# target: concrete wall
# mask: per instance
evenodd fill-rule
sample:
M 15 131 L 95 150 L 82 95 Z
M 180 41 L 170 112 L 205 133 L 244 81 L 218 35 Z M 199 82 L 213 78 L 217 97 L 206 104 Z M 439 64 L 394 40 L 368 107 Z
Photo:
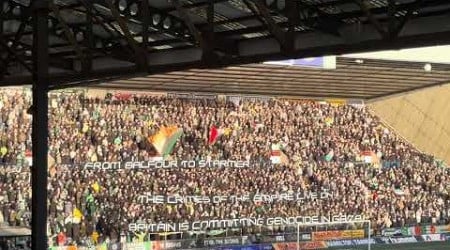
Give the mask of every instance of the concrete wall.
M 447 164 L 450 163 L 450 84 L 435 87 L 415 92 L 408 93 L 401 96 L 396 96 L 368 103 L 368 105 L 376 115 L 380 117 L 398 133 L 422 151 L 433 155 L 446 161 Z

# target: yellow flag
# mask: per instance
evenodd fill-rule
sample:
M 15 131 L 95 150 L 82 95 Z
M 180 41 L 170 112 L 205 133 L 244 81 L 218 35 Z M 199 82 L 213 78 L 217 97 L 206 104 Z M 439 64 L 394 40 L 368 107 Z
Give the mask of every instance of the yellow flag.
M 81 219 L 83 216 L 82 212 L 77 208 L 74 208 L 73 213 L 73 217 L 77 219 Z
M 230 134 L 232 130 L 229 128 L 225 128 L 223 133 L 224 133 L 225 136 L 231 135 Z
M 325 119 L 325 123 L 329 126 L 331 126 L 334 122 L 334 118 L 332 117 L 328 117 Z
M 89 125 L 86 123 L 83 124 L 82 132 L 85 133 L 89 130 Z
M 96 182 L 91 185 L 91 186 L 93 190 L 97 193 L 100 191 L 100 184 L 99 186 L 98 182 Z
M 97 231 L 94 231 L 91 236 L 92 239 L 95 244 L 99 243 L 98 242 L 99 235 Z

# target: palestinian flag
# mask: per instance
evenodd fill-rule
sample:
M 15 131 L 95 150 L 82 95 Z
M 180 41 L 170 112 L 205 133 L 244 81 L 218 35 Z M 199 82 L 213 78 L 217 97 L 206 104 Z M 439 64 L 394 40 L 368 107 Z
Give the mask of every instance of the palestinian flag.
M 324 158 L 325 158 L 325 161 L 329 162 L 333 159 L 334 155 L 334 151 L 333 149 L 331 150 L 326 154 Z
M 213 125 L 210 129 L 210 131 L 208 143 L 211 145 L 215 143 L 217 141 L 218 137 L 220 137 L 222 135 L 222 131 L 221 131 L 214 126 Z
M 280 164 L 281 162 L 281 148 L 280 144 L 272 144 L 271 147 L 271 156 L 270 158 L 273 164 Z
M 401 189 L 394 189 L 394 193 L 397 195 L 401 196 L 405 195 L 405 192 Z
M 226 136 L 230 134 L 231 130 L 232 129 L 226 128 L 217 128 L 216 126 L 212 126 L 210 129 L 209 137 L 208 142 L 211 145 L 213 145 L 218 139 L 219 138 L 223 135 L 225 135 Z
M 225 129 L 217 128 L 216 126 L 212 126 L 210 129 L 210 132 L 208 142 L 211 146 L 212 145 L 217 141 L 219 137 L 223 135 L 225 131 L 223 130 Z
M 372 164 L 377 167 L 379 167 L 380 163 L 380 160 L 377 154 L 373 151 L 365 151 L 361 152 L 361 157 L 363 162 L 368 164 Z
M 33 162 L 33 160 L 32 151 L 30 150 L 26 150 L 25 155 L 25 161 L 27 162 L 28 166 L 32 166 Z
M 182 129 L 177 127 L 178 126 L 170 126 L 166 127 L 161 127 L 159 131 L 154 135 L 149 138 L 150 144 L 151 142 L 160 155 L 165 156 L 170 155 L 177 141 L 181 136 L 183 134 L 183 130 Z

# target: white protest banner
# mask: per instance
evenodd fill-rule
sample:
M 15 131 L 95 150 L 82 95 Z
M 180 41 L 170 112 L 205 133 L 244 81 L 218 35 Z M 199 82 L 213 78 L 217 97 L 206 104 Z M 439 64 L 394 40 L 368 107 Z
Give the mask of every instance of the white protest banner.
M 166 232 L 199 231 L 207 229 L 211 230 L 229 228 L 238 228 L 256 226 L 277 226 L 296 225 L 316 223 L 341 222 L 364 221 L 364 215 L 340 215 L 326 216 L 307 216 L 285 217 L 261 218 L 251 218 L 229 219 L 222 219 L 201 221 L 174 223 L 157 223 L 153 224 L 139 223 L 132 223 L 128 225 L 129 231 Z
M 157 160 L 153 160 L 151 161 L 140 161 L 118 162 L 96 162 L 86 163 L 82 166 L 84 170 L 119 170 L 126 169 L 124 170 L 155 169 L 160 169 L 183 168 L 250 168 L 250 161 L 236 160 L 175 160 L 171 161 Z
M 189 203 L 208 204 L 231 203 L 243 202 L 266 203 L 289 202 L 302 202 L 320 200 L 325 200 L 331 198 L 332 194 L 326 190 L 322 190 L 324 191 L 314 192 L 313 191 L 294 193 L 268 194 L 240 195 L 231 195 L 201 196 L 194 196 L 173 195 L 167 196 L 163 195 L 143 194 L 138 196 L 137 199 L 139 203 L 148 204 L 185 204 Z

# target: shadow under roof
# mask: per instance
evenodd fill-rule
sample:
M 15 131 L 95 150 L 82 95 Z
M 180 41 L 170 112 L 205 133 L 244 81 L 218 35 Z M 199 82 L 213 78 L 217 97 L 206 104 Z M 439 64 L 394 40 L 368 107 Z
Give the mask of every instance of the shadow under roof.
M 39 33 L 48 31 L 49 43 L 50 89 L 94 79 L 118 78 L 158 74 L 149 78 L 171 83 L 165 88 L 174 88 L 181 84 L 183 88 L 190 88 L 190 82 L 202 74 L 212 74 L 217 85 L 209 88 L 216 89 L 230 82 L 235 82 L 236 67 L 227 68 L 230 77 L 216 77 L 214 68 L 219 69 L 232 65 L 244 65 L 241 70 L 261 74 L 252 80 L 248 77 L 239 81 L 238 86 L 228 89 L 232 91 L 244 90 L 266 77 L 271 81 L 275 80 L 259 73 L 258 68 L 271 67 L 280 72 L 292 69 L 252 64 L 264 61 L 327 55 L 338 55 L 356 52 L 445 44 L 450 43 L 450 29 L 448 16 L 450 12 L 450 1 L 444 0 L 202 0 L 53 0 L 49 7 L 48 28 L 38 29 Z M 31 84 L 33 25 L 33 0 L 4 0 L 0 10 L 0 85 Z M 372 85 L 364 81 L 358 83 L 356 79 L 346 75 L 353 70 L 365 75 L 364 67 L 376 67 L 364 65 L 357 66 L 342 62 L 336 71 L 345 76 L 328 81 L 330 94 L 340 95 L 344 87 L 332 87 L 336 79 L 348 81 L 349 95 L 365 97 L 378 95 L 398 90 L 398 86 L 382 87 L 382 82 L 395 84 L 397 80 L 387 72 Z M 316 79 L 312 77 L 288 79 L 295 85 L 295 93 L 315 95 L 319 90 L 311 92 L 299 91 L 310 84 L 314 85 Z M 305 75 L 319 75 L 325 79 L 329 73 L 312 69 L 297 69 Z M 421 77 L 417 76 L 399 84 L 418 87 Z M 288 83 L 277 83 L 280 91 L 289 89 Z M 178 74 L 192 74 L 187 79 L 176 80 Z M 164 76 L 159 73 L 193 69 L 183 73 L 170 73 Z M 264 85 L 259 86 L 254 92 L 264 92 Z M 199 85 L 200 90 L 206 89 L 207 85 Z M 268 87 L 267 92 L 271 93 L 272 89 Z

